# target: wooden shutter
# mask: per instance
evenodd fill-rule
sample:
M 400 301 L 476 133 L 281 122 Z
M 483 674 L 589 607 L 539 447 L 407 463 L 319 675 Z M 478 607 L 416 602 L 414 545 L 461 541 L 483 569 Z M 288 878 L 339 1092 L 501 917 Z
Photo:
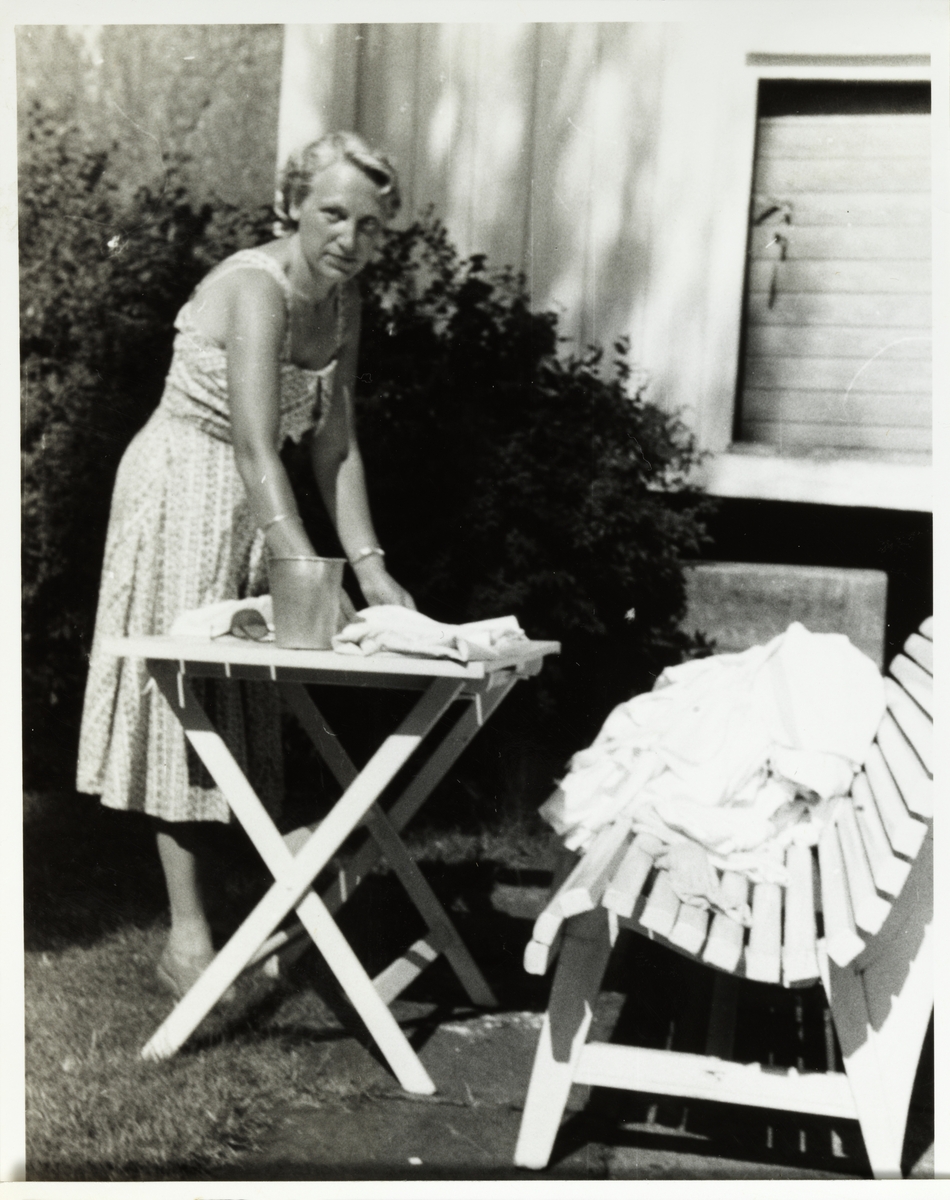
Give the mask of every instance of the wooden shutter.
M 927 85 L 852 84 L 846 93 L 812 83 L 785 84 L 777 101 L 760 103 L 749 242 L 743 357 L 737 429 L 738 441 L 769 445 L 791 453 L 821 449 L 918 457 L 931 451 L 930 180 L 930 111 Z

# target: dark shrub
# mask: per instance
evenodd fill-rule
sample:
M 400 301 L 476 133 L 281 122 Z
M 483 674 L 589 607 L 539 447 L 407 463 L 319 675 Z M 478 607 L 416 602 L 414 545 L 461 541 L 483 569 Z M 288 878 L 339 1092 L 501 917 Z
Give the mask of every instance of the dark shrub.
M 28 785 L 66 784 L 73 770 L 87 653 L 91 638 L 112 485 L 121 453 L 158 403 L 171 353 L 174 316 L 196 282 L 213 263 L 240 245 L 262 241 L 267 213 L 247 214 L 223 207 L 193 210 L 172 164 L 155 189 L 143 189 L 127 200 L 109 171 L 109 151 L 90 146 L 77 128 L 57 123 L 37 105 L 24 117 L 19 152 L 19 219 L 22 410 L 22 552 L 25 769 Z

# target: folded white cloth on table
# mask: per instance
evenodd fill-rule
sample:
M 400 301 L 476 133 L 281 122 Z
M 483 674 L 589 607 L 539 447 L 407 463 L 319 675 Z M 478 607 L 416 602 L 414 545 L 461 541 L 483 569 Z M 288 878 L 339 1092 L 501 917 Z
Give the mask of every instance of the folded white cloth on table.
M 169 631 L 172 636 L 192 636 L 215 638 L 228 634 L 260 641 L 270 641 L 274 640 L 273 609 L 271 595 L 265 595 L 252 598 L 225 600 L 181 613 L 172 624 Z
M 355 613 L 355 618 L 347 623 L 343 613 L 353 614 L 352 606 L 347 604 L 341 613 L 341 628 L 332 640 L 333 649 L 343 654 L 368 656 L 377 653 L 391 653 L 447 658 L 462 662 L 496 659 L 508 646 L 528 640 L 515 617 L 507 616 L 458 625 L 443 624 L 412 610 L 396 605 L 371 606 Z M 174 621 L 169 632 L 173 635 L 217 638 L 227 634 L 260 641 L 274 641 L 273 605 L 271 595 L 222 601 L 182 613 Z
M 463 663 L 498 658 L 504 650 L 527 639 L 516 618 L 507 616 L 458 625 L 444 624 L 413 610 L 393 605 L 367 607 L 356 614 L 357 619 L 332 638 L 334 650 L 344 654 L 363 655 L 390 653 L 450 659 Z
M 831 797 L 848 793 L 854 773 L 866 757 L 885 708 L 883 681 L 876 666 L 841 634 L 812 634 L 796 622 L 779 638 L 741 653 L 714 656 L 668 668 L 652 690 L 620 705 L 610 714 L 592 746 L 572 757 L 569 772 L 541 812 L 570 848 L 583 850 L 602 826 L 619 818 L 629 819 L 635 831 L 652 833 L 669 847 L 692 843 L 702 848 L 709 863 L 723 869 L 740 870 L 751 878 L 784 882 L 784 852 L 791 838 L 814 842 Z M 692 903 L 716 903 L 705 866 L 680 874 L 680 897 Z M 696 864 L 699 858 L 680 855 L 678 861 Z

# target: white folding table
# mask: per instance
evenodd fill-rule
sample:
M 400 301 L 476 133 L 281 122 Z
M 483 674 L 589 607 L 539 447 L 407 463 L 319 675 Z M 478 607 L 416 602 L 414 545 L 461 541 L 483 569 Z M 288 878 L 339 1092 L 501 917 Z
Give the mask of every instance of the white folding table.
M 518 642 L 493 661 L 468 663 L 395 655 L 351 656 L 329 651 L 292 650 L 228 636 L 215 639 L 165 636 L 112 639 L 107 648 L 118 656 L 145 659 L 149 672 L 179 720 L 189 740 L 275 879 L 269 890 L 142 1049 L 143 1058 L 159 1059 L 173 1055 L 241 973 L 270 957 L 289 942 L 295 933 L 279 927 L 293 908 L 398 1079 L 407 1091 L 430 1094 L 436 1088 L 390 1011 L 389 1004 L 440 954 L 444 954 L 474 1005 L 493 1006 L 493 994 L 449 918 L 400 838 L 400 832 L 517 681 L 539 673 L 545 656 L 559 652 L 559 643 L 543 641 Z M 344 792 L 294 855 L 194 694 L 189 678 L 219 678 L 269 681 L 277 686 Z M 383 855 L 427 925 L 428 933 L 371 980 L 332 916 Z M 358 772 L 306 688 L 312 684 L 411 690 L 421 694 L 409 713 Z M 370 835 L 320 896 L 313 882 L 353 831 L 362 824 Z M 417 749 L 419 761 L 408 784 L 386 811 L 376 802 Z M 455 701 L 464 702 L 443 736 L 434 730 Z

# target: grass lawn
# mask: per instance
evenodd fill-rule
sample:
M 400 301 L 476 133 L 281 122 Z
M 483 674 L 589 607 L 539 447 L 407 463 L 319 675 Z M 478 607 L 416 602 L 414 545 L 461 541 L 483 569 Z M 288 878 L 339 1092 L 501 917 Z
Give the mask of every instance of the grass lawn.
M 26 970 L 27 1035 L 26 1088 L 28 1178 L 36 1180 L 200 1179 L 251 1145 L 265 1123 L 270 1103 L 319 1092 L 319 1081 L 298 1072 L 295 1048 L 278 1035 L 205 1038 L 203 1044 L 160 1064 L 145 1063 L 137 1052 L 170 1007 L 166 997 L 150 994 L 145 983 L 164 936 L 161 928 L 128 928 L 105 936 L 96 946 L 28 954 Z
M 214 1010 L 178 1055 L 161 1063 L 143 1062 L 137 1053 L 172 1005 L 153 983 L 153 969 L 166 933 L 164 889 L 148 822 L 133 815 L 106 811 L 90 798 L 65 794 L 27 797 L 25 828 L 27 1179 L 64 1181 L 189 1180 L 208 1178 L 256 1147 L 275 1110 L 288 1104 L 319 1105 L 361 1095 L 361 1082 L 320 1073 L 320 1056 L 313 1053 L 313 1028 L 326 1028 L 327 1001 L 339 1003 L 322 974 L 315 950 L 304 956 L 284 984 L 252 978 L 243 982 L 238 1005 L 225 1013 Z M 551 841 L 538 819 L 529 816 L 470 833 L 425 828 L 408 841 L 448 906 L 463 913 L 496 870 L 514 870 L 544 861 Z M 415 915 L 385 872 L 365 883 L 340 920 L 372 973 L 406 944 Z M 235 831 L 228 834 L 231 871 L 210 881 L 209 891 L 217 898 L 212 914 L 225 935 L 269 882 L 252 851 Z M 511 947 L 509 957 L 518 959 L 523 946 Z

